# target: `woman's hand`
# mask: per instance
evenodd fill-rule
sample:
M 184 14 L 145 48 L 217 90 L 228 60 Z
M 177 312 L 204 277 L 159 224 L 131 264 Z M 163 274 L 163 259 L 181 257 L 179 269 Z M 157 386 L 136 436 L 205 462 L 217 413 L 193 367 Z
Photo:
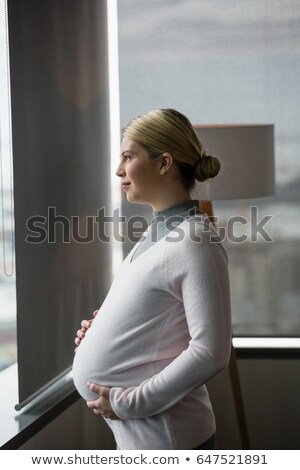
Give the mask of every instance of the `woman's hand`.
M 74 350 L 74 352 L 75 354 L 81 342 L 84 338 L 87 330 L 89 329 L 92 324 L 92 323 L 97 314 L 98 314 L 99 310 L 95 310 L 93 313 L 93 316 L 94 318 L 89 320 L 83 320 L 81 323 L 81 330 L 80 328 L 77 332 L 77 335 L 74 342 L 77 346 Z
M 111 406 L 109 399 L 109 393 L 111 389 L 110 387 L 106 387 L 92 383 L 87 383 L 88 388 L 95 393 L 99 394 L 99 398 L 95 400 L 87 401 L 87 406 L 94 411 L 94 413 L 108 419 L 117 420 L 115 419 L 120 419 L 114 412 Z

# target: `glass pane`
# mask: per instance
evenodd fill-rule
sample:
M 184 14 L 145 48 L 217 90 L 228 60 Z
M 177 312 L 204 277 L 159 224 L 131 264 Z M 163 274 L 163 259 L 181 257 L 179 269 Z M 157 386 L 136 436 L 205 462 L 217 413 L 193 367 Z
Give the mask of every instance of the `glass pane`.
M 274 242 L 268 243 L 261 239 L 254 243 L 235 244 L 224 241 L 229 254 L 232 289 L 232 306 L 235 336 L 300 336 L 299 306 L 300 302 L 300 226 L 299 222 L 300 176 L 300 161 L 298 157 L 300 113 L 298 98 L 300 91 L 300 3 L 296 0 L 285 0 L 283 9 L 280 0 L 247 0 L 240 2 L 233 0 L 222 2 L 215 0 L 179 0 L 171 2 L 167 0 L 127 0 L 118 2 L 119 26 L 120 79 L 121 127 L 134 117 L 153 108 L 173 107 L 186 114 L 194 124 L 227 123 L 275 123 L 276 185 L 276 196 L 264 199 L 214 203 L 214 213 L 224 220 L 235 214 L 248 214 L 251 204 L 259 207 L 259 219 L 268 214 L 274 215 L 266 226 Z
M 0 213 L 0 299 L 0 371 L 16 361 L 16 290 L 15 267 L 14 226 L 13 187 L 12 156 L 10 107 L 9 63 L 6 13 L 6 0 L 1 0 L 0 5 Z

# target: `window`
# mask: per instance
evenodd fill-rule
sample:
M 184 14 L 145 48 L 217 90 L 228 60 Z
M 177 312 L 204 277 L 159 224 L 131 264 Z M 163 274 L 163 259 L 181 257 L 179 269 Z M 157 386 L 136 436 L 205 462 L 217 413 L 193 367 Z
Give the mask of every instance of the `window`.
M 248 243 L 238 245 L 224 242 L 229 255 L 232 292 L 232 311 L 235 336 L 300 336 L 299 304 L 300 300 L 300 226 L 298 221 L 300 190 L 300 165 L 298 156 L 300 111 L 297 101 L 300 91 L 299 73 L 300 61 L 300 32 L 299 28 L 300 4 L 295 0 L 286 0 L 282 9 L 282 2 L 270 0 L 249 0 L 242 2 L 230 0 L 225 2 L 184 0 L 170 2 L 166 0 L 150 1 L 127 0 L 118 2 L 119 33 L 121 125 L 123 126 L 134 117 L 153 108 L 174 107 L 187 115 L 194 124 L 225 123 L 275 123 L 276 195 L 270 198 L 255 200 L 226 201 L 214 203 L 214 213 L 220 217 L 220 223 L 237 213 L 249 218 L 250 205 L 258 205 L 260 217 L 270 214 L 274 216 L 266 228 L 276 243 L 267 243 L 261 240 L 256 244 Z
M 73 336 L 82 317 L 99 306 L 109 287 L 111 279 L 111 247 L 104 244 L 63 243 L 62 231 L 64 223 L 57 219 L 58 237 L 54 243 L 26 243 L 29 218 L 40 217 L 49 220 L 49 207 L 55 207 L 56 216 L 78 217 L 84 231 L 86 215 L 96 215 L 99 208 L 110 207 L 109 127 L 107 29 L 105 2 L 78 2 L 71 11 L 61 2 L 8 2 L 12 111 L 12 127 L 14 171 L 10 171 L 11 148 L 3 136 L 5 125 L 9 135 L 9 94 L 2 85 L 7 76 L 7 55 L 1 57 L 1 173 L 2 177 L 1 242 L 4 249 L 0 265 L 1 335 L 9 311 L 13 337 L 15 321 L 15 282 L 17 293 L 20 370 L 23 374 L 20 383 L 21 400 L 25 399 L 70 365 L 73 355 Z M 224 202 L 215 204 L 215 213 L 226 220 L 234 211 L 247 216 L 251 203 L 259 206 L 260 215 L 275 214 L 268 227 L 275 244 L 226 245 L 230 260 L 234 330 L 235 335 L 300 336 L 300 323 L 298 313 L 300 275 L 298 207 L 300 168 L 297 157 L 299 110 L 295 98 L 299 93 L 299 23 L 300 8 L 297 0 L 288 0 L 283 11 L 281 2 L 253 0 L 240 3 L 231 0 L 227 2 L 182 0 L 176 2 L 127 0 L 118 4 L 120 65 L 121 128 L 136 115 L 157 107 L 174 107 L 182 111 L 196 124 L 262 122 L 275 123 L 277 184 L 276 196 L 267 200 Z M 12 239 L 12 174 L 14 178 L 15 224 L 15 247 Z M 16 251 L 16 277 L 5 275 L 14 263 L 14 246 Z M 6 28 L 1 27 L 1 43 L 7 53 Z M 14 345 L 8 361 L 15 361 L 16 349 Z M 4 19 L 5 1 L 1 0 L 1 14 Z M 4 297 L 9 299 L 9 308 L 2 303 Z M 148 216 L 150 210 L 139 208 Z
M 100 241 L 95 235 L 96 226 L 87 235 L 88 217 L 97 217 L 98 209 L 110 207 L 111 198 L 110 175 L 108 69 L 107 20 L 106 3 L 78 1 L 71 10 L 66 2 L 8 2 L 8 15 L 10 63 L 15 220 L 16 282 L 18 349 L 19 396 L 22 403 L 70 367 L 73 358 L 74 336 L 82 318 L 88 315 L 100 305 L 111 283 L 112 260 L 111 245 Z M 88 241 L 77 240 L 88 235 Z
M 12 157 L 11 122 L 10 99 L 9 49 L 8 40 L 8 35 L 6 11 L 6 0 L 1 0 L 0 3 L 0 209 L 1 213 L 0 218 L 0 328 L 0 371 L 15 362 L 17 358 L 16 343 L 16 289 L 15 266 L 14 227 L 13 175 Z

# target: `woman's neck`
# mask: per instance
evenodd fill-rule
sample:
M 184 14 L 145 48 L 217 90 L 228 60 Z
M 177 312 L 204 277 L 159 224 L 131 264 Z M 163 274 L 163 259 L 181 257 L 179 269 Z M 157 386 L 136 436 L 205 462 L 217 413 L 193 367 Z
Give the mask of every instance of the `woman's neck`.
M 167 219 L 168 217 L 177 216 L 187 216 L 189 211 L 193 209 L 198 212 L 199 210 L 199 201 L 190 199 L 189 199 L 182 202 L 173 205 L 160 211 L 153 211 L 154 218 L 157 219 L 161 220 L 161 218 Z
M 163 195 L 162 195 L 155 201 L 151 204 L 153 211 L 158 212 L 162 211 L 169 208 L 179 204 L 181 204 L 187 201 L 191 201 L 191 196 L 189 192 L 181 191 L 176 192 L 176 194 L 173 190 L 172 193 L 167 193 Z

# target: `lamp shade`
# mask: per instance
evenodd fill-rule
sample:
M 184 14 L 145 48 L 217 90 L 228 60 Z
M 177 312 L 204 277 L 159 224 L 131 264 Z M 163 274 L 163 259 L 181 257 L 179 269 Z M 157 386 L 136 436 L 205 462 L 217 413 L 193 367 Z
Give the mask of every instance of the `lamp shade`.
M 218 200 L 252 198 L 270 196 L 274 194 L 274 125 L 270 124 L 254 125 L 193 125 L 194 129 L 198 137 L 207 153 L 218 157 L 221 163 L 221 169 L 219 174 L 214 178 L 209 181 L 209 186 L 208 191 L 210 200 Z

